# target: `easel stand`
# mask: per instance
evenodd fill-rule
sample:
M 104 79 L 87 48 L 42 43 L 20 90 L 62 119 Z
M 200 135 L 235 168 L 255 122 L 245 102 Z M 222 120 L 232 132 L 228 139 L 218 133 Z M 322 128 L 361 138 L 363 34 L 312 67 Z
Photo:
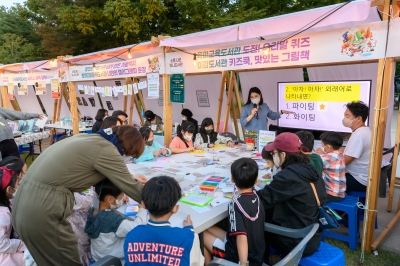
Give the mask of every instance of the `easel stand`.
M 236 77 L 236 73 L 233 71 L 228 72 L 223 70 L 222 74 L 220 88 L 218 104 L 217 110 L 216 121 L 215 120 L 217 130 L 219 131 L 221 115 L 224 95 L 225 90 L 227 86 L 227 98 L 224 121 L 223 132 L 227 131 L 229 120 L 229 114 L 232 117 L 236 134 L 239 139 L 240 135 L 239 126 L 237 121 L 238 117 L 236 116 L 237 112 L 235 106 L 237 106 L 239 118 L 242 110 L 241 102 L 238 85 Z M 243 134 L 244 134 L 243 126 L 240 126 Z

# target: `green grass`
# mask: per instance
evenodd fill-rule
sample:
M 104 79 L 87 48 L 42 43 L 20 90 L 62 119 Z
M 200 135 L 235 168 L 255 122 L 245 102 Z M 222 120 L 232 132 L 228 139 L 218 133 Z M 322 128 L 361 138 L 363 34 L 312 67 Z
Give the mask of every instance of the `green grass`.
M 363 266 L 400 266 L 400 254 L 395 253 L 380 249 L 378 249 L 378 256 L 376 256 L 371 252 L 365 253 Z M 358 266 L 360 261 L 361 251 L 360 244 L 355 251 L 349 249 L 347 242 L 342 241 L 330 238 L 326 238 L 325 241 L 330 244 L 339 248 L 344 252 L 346 264 L 348 266 Z M 274 264 L 280 261 L 279 256 L 273 255 L 270 258 L 270 262 Z
M 363 266 L 400 266 L 400 254 L 388 251 L 378 248 L 378 256 L 376 256 L 371 252 L 366 252 L 364 256 L 364 262 Z M 358 247 L 355 251 L 349 249 L 347 242 L 342 241 L 330 238 L 326 238 L 326 242 L 341 249 L 345 254 L 346 266 L 358 266 L 359 264 L 361 253 L 361 247 L 360 243 Z

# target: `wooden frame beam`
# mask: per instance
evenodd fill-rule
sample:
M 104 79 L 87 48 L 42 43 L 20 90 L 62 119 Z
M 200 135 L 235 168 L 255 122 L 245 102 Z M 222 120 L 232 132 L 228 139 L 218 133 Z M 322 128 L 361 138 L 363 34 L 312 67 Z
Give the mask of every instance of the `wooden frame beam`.
M 226 132 L 227 128 L 228 128 L 229 116 L 232 100 L 233 84 L 234 77 L 234 73 L 235 72 L 231 71 L 231 75 L 229 79 L 228 88 L 227 102 L 226 106 L 224 123 L 223 132 Z
M 8 96 L 8 87 L 6 86 L 2 86 L 1 90 L 2 98 L 2 107 L 8 109 L 10 109 L 10 102 Z
M 70 109 L 72 116 L 72 123 L 73 133 L 74 135 L 79 134 L 79 117 L 77 104 L 76 93 L 76 86 L 75 82 L 71 82 L 70 80 L 69 85 L 69 93 L 70 105 Z
M 389 88 L 393 80 L 393 58 L 387 58 L 385 59 L 380 59 L 378 65 L 374 113 L 374 117 L 370 149 L 370 155 L 368 175 L 366 206 L 369 208 L 365 210 L 364 223 L 363 227 L 366 232 L 365 238 L 363 238 L 363 242 L 362 249 L 367 252 L 371 251 L 371 246 L 373 242 L 376 212 L 377 205 L 379 184 L 381 168 L 381 164 L 384 138 L 386 126 L 389 102 L 390 90 L 386 90 L 383 88 Z M 384 0 L 384 7 L 383 20 L 387 20 L 390 18 L 385 14 L 389 14 L 390 0 Z
M 163 110 L 164 130 L 164 145 L 168 147 L 170 143 L 172 140 L 172 129 L 173 131 L 172 124 L 172 105 L 170 101 L 170 75 L 168 74 L 164 74 L 163 77 L 163 97 L 164 101 Z
M 219 131 L 221 116 L 222 107 L 224 94 L 226 77 L 227 77 L 227 72 L 225 71 L 222 72 L 220 87 L 218 102 L 216 119 L 215 124 L 216 122 L 216 132 L 220 132 Z

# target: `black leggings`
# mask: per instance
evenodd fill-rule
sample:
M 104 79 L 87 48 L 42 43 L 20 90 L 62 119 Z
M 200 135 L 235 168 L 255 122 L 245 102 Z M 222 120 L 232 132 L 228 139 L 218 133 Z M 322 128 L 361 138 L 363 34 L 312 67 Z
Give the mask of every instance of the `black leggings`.
M 346 191 L 354 191 L 365 192 L 366 190 L 366 186 L 365 186 L 356 180 L 351 174 L 347 173 L 345 174 L 346 178 Z

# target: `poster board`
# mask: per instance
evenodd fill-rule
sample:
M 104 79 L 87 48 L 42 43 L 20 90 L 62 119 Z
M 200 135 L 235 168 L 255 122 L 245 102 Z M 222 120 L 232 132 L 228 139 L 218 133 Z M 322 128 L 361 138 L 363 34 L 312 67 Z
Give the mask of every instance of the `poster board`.
M 343 126 L 342 121 L 346 108 L 346 104 L 353 101 L 361 101 L 370 106 L 371 80 L 348 81 L 334 81 L 312 82 L 278 82 L 278 110 L 285 110 L 294 112 L 297 114 L 285 114 L 277 121 L 280 127 L 309 129 L 310 130 L 332 131 L 339 132 L 351 132 L 351 129 Z M 365 124 L 368 125 L 368 118 Z
M 259 133 L 259 139 L 258 143 L 259 147 L 258 148 L 259 152 L 261 153 L 264 147 L 270 142 L 274 141 L 274 140 L 276 136 L 276 132 L 274 131 L 268 131 L 260 130 Z

